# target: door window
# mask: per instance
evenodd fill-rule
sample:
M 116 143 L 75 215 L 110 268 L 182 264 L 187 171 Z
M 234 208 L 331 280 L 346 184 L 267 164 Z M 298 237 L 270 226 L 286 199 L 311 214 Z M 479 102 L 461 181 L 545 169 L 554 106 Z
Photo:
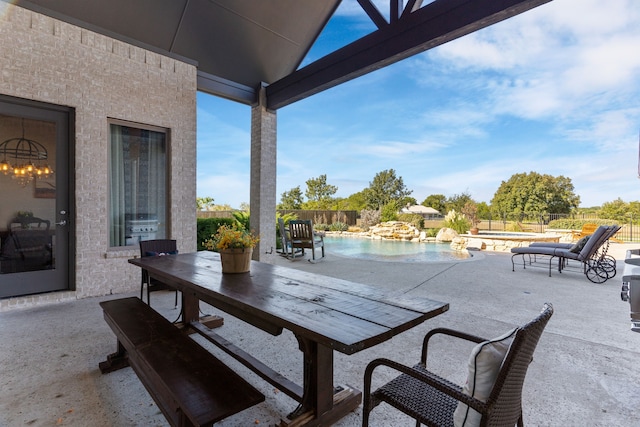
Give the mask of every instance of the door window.
M 5 274 L 54 269 L 56 264 L 55 237 L 56 207 L 56 190 L 54 170 L 51 165 L 56 165 L 56 123 L 52 122 L 0 114 L 0 193 L 4 202 L 0 205 L 0 273 Z

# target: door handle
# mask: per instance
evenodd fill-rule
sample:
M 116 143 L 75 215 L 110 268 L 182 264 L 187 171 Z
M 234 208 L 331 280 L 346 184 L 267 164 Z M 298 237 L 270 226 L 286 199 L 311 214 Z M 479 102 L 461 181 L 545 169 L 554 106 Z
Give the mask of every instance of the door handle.
M 64 226 L 68 223 L 67 222 L 66 220 L 61 220 L 60 222 L 56 222 L 55 225 Z

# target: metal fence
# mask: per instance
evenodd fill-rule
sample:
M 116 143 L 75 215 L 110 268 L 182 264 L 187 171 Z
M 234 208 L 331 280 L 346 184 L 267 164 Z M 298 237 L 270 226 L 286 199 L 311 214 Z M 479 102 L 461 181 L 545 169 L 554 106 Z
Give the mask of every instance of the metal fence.
M 584 221 L 591 221 L 608 220 L 601 218 L 596 214 L 581 214 L 577 215 L 565 214 L 520 213 L 518 214 L 505 214 L 489 219 L 482 220 L 478 226 L 479 230 L 488 231 L 538 232 L 543 233 L 547 231 L 549 222 L 558 219 L 570 219 Z M 309 219 L 316 223 L 330 224 L 336 222 L 343 222 L 351 226 L 356 226 L 360 212 L 352 210 L 339 211 L 331 210 L 278 210 L 279 215 L 294 214 L 299 219 Z M 632 221 L 630 217 L 628 223 L 623 224 L 619 223 L 623 228 L 616 234 L 615 238 L 624 242 L 640 242 L 640 226 L 637 221 Z M 234 211 L 197 211 L 197 217 L 202 218 L 216 217 L 223 218 L 231 218 Z M 425 220 L 423 228 L 440 228 L 444 226 L 444 222 L 441 218 L 437 220 Z

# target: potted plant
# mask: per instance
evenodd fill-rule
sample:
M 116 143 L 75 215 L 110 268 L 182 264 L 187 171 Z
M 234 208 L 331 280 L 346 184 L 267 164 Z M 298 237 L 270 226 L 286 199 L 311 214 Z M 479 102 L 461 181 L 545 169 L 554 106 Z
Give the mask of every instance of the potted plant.
M 479 232 L 478 228 L 479 220 L 477 212 L 477 207 L 476 203 L 470 200 L 466 202 L 462 210 L 462 212 L 471 224 L 469 231 L 473 235 L 477 235 Z
M 209 239 L 203 242 L 203 246 L 207 249 L 220 253 L 223 273 L 243 273 L 249 271 L 250 263 L 253 249 L 259 241 L 259 237 L 235 223 L 233 226 L 225 225 L 220 226 L 215 234 Z

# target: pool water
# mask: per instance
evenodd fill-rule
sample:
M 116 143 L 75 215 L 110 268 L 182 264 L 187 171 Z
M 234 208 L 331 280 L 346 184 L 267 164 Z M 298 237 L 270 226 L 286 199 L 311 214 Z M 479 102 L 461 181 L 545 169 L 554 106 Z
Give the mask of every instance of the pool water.
M 343 256 L 369 260 L 396 262 L 447 262 L 464 260 L 472 257 L 466 252 L 453 251 L 448 243 L 419 243 L 403 241 L 377 240 L 364 238 L 338 237 L 324 236 L 325 250 L 330 253 Z

